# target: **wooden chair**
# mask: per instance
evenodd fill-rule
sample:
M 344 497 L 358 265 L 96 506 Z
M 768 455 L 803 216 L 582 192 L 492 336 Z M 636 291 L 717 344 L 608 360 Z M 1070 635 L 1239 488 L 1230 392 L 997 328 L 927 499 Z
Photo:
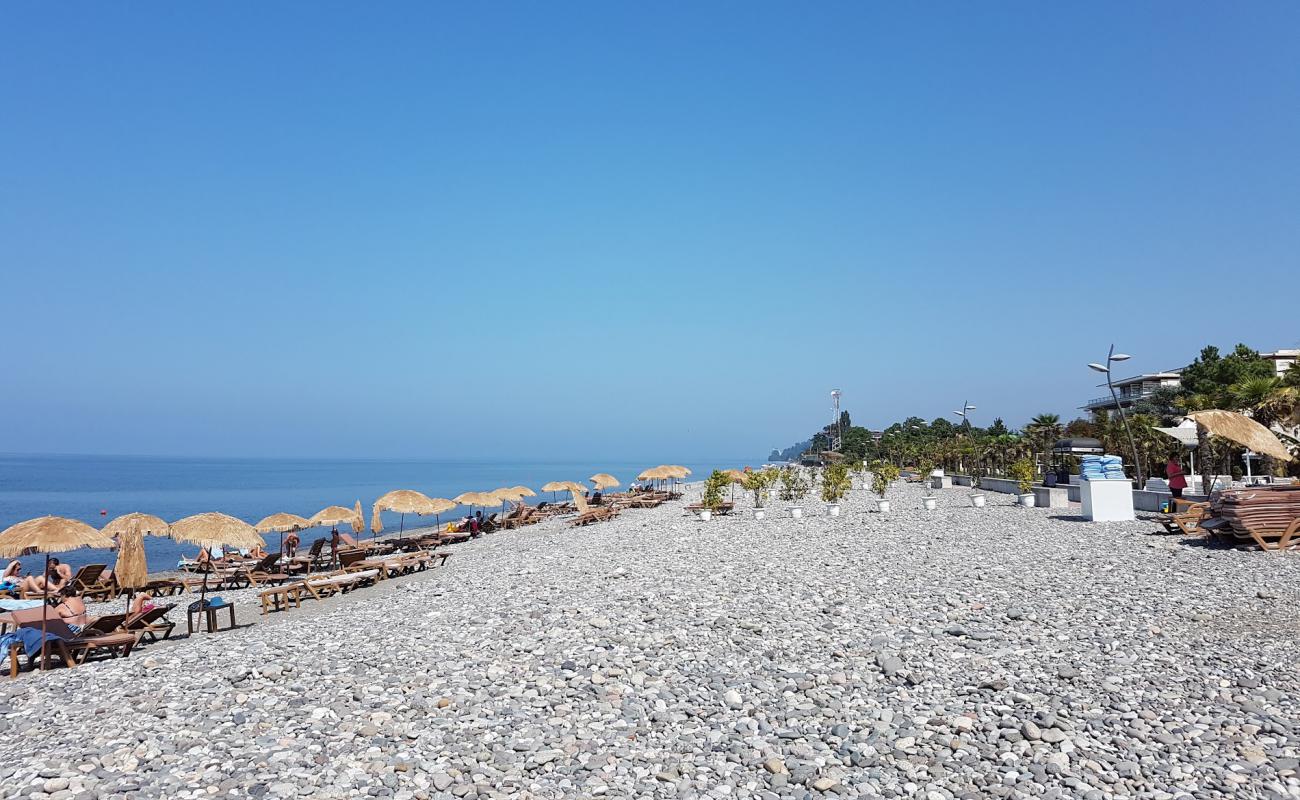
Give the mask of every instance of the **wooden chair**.
M 174 608 L 176 604 L 164 604 L 127 618 L 121 629 L 136 636 L 138 642 L 147 636 L 152 643 L 168 637 L 177 624 L 165 617 Z
M 36 608 L 10 612 L 10 616 L 17 626 L 40 630 L 43 626 L 47 633 L 60 637 L 73 662 L 84 663 L 93 652 L 104 651 L 113 656 L 127 656 L 137 640 L 134 635 L 123 633 L 98 634 L 86 636 L 76 633 L 57 615 L 42 617 L 44 609 Z M 36 655 L 29 657 L 29 665 L 35 662 Z

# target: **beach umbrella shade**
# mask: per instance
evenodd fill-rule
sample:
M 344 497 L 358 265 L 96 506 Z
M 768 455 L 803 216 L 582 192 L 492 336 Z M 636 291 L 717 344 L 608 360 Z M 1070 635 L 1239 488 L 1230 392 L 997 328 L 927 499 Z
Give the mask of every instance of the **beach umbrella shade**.
M 376 500 L 372 510 L 372 518 L 371 531 L 377 533 L 383 530 L 381 514 L 385 509 L 402 515 L 401 530 L 404 530 L 404 516 L 409 513 L 420 515 L 438 515 L 444 511 L 454 508 L 456 504 L 451 501 L 439 498 L 431 498 L 415 490 L 395 490 L 387 493 Z
M 1270 456 L 1283 462 L 1290 461 L 1292 456 L 1279 439 L 1267 428 L 1254 420 L 1239 413 L 1222 410 L 1205 410 L 1186 415 L 1210 434 L 1230 440 L 1247 448 L 1257 454 Z
M 308 520 L 298 515 L 279 511 L 264 518 L 253 527 L 260 533 L 276 532 L 280 533 L 280 553 L 284 553 L 284 533 L 299 531 L 312 526 Z
M 342 523 L 352 523 L 356 518 L 357 514 L 356 510 L 340 506 L 329 506 L 314 514 L 308 521 L 308 527 L 327 526 L 333 528 Z
M 472 507 L 479 506 L 495 505 L 498 501 L 497 497 L 490 492 L 463 492 L 452 500 L 459 505 L 467 505 Z
M 46 623 L 48 608 L 48 588 L 49 554 L 85 548 L 111 548 L 113 544 L 111 539 L 84 522 L 62 517 L 46 516 L 17 523 L 0 533 L 0 557 L 15 558 L 26 552 L 39 552 L 45 554 L 45 564 L 42 605 L 42 645 L 47 634 Z M 42 670 L 47 665 L 42 649 Z
M 118 554 L 113 569 L 113 577 L 120 588 L 130 590 L 128 594 L 133 596 L 134 590 L 144 586 L 147 581 L 147 564 L 145 556 L 144 536 L 149 535 L 164 537 L 170 536 L 170 526 L 161 517 L 137 512 L 117 517 L 101 528 L 101 533 L 106 537 L 117 541 Z
M 548 491 L 553 493 L 552 502 L 556 501 L 555 493 L 561 491 L 569 491 L 568 482 L 562 481 L 553 481 L 545 484 L 541 487 L 541 491 Z
M 366 529 L 362 506 L 359 498 L 354 505 L 354 516 L 351 521 L 351 525 L 354 533 L 360 534 Z
M 605 473 L 599 473 L 588 478 L 593 484 L 597 490 L 602 490 L 619 486 L 620 482 L 612 475 Z
M 265 546 L 265 542 L 253 526 L 237 518 L 217 512 L 207 512 L 187 517 L 170 524 L 171 539 L 178 542 L 194 544 L 209 552 L 216 546 L 246 549 Z M 207 577 L 211 569 L 210 561 L 208 566 L 203 572 L 203 581 L 199 609 L 205 608 Z

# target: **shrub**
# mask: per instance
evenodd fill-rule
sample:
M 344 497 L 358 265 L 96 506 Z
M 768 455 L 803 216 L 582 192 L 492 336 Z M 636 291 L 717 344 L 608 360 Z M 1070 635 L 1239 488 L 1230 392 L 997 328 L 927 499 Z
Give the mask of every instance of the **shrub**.
M 848 466 L 842 463 L 835 463 L 826 467 L 822 476 L 821 496 L 824 501 L 830 503 L 837 503 L 851 487 L 852 484 Z
M 1010 476 L 1017 481 L 1019 490 L 1021 494 L 1026 494 L 1031 491 L 1036 475 L 1036 471 L 1033 462 L 1027 458 L 1023 458 L 1011 464 L 1010 471 Z
M 745 490 L 752 493 L 756 509 L 763 507 L 768 497 L 770 487 L 776 483 L 779 473 L 774 467 L 761 470 L 753 471 L 746 474 L 742 485 Z
M 722 506 L 724 493 L 731 481 L 731 477 L 727 474 L 715 469 L 704 483 L 702 505 L 711 510 L 716 510 Z
M 806 496 L 809 490 L 809 485 L 801 470 L 794 467 L 788 466 L 781 469 L 780 476 L 781 487 L 780 496 L 781 500 L 794 501 L 801 500 Z
M 889 487 L 898 478 L 900 473 L 899 468 L 890 462 L 876 461 L 871 465 L 872 479 L 872 489 L 879 497 L 884 498 Z

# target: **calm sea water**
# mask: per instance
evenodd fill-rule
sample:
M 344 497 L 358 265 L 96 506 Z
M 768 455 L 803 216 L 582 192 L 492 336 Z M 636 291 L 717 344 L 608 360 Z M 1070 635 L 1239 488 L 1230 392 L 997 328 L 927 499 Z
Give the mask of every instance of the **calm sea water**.
M 481 491 L 521 484 L 535 489 L 552 480 L 584 480 L 596 472 L 608 472 L 626 483 L 642 470 L 659 463 L 600 461 L 534 462 L 489 461 L 212 459 L 111 456 L 0 455 L 0 530 L 25 519 L 50 514 L 83 520 L 98 527 L 118 515 L 135 511 L 150 513 L 171 521 L 196 513 L 218 511 L 255 523 L 270 513 L 285 511 L 308 517 L 327 505 L 353 506 L 360 499 L 368 521 L 374 499 L 393 489 L 416 489 L 431 496 L 450 498 L 469 490 Z M 174 568 L 181 554 L 193 556 L 197 548 L 156 537 L 146 537 L 146 551 L 150 572 Z M 114 553 L 82 549 L 58 556 L 74 566 L 89 563 L 113 563 Z M 718 459 L 716 463 L 684 462 L 699 478 L 712 469 L 738 466 L 739 460 Z M 399 520 L 396 514 L 384 513 L 385 532 L 396 531 Z M 324 532 L 318 528 L 302 534 L 304 546 Z M 36 556 L 24 560 L 25 569 L 39 569 Z M 278 534 L 269 534 L 268 543 L 276 547 Z M 407 525 L 423 523 L 407 518 Z

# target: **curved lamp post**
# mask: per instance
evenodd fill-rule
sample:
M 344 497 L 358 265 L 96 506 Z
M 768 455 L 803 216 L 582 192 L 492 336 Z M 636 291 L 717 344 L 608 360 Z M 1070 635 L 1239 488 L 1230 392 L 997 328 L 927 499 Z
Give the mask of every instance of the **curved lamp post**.
M 977 409 L 974 405 L 970 405 L 968 401 L 964 401 L 962 409 L 963 410 L 951 412 L 962 419 L 964 424 L 969 426 L 969 411 Z M 964 470 L 964 459 L 962 459 L 960 468 Z
M 1137 475 L 1139 488 L 1144 485 L 1143 471 L 1134 439 L 1122 406 L 1119 401 L 1113 385 L 1110 363 L 1128 360 L 1131 356 L 1127 354 L 1115 353 L 1115 348 L 1112 343 L 1109 350 L 1106 364 L 1089 363 L 1088 367 L 1106 375 L 1107 384 L 1113 400 L 1122 420 L 1130 446 Z

